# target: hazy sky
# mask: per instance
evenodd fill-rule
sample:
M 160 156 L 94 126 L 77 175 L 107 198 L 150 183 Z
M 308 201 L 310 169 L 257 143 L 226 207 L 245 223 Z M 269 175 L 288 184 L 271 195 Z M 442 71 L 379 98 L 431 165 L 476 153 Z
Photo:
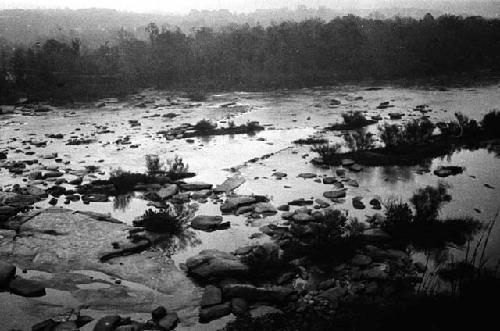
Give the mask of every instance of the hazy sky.
M 184 13 L 192 9 L 216 9 L 225 8 L 232 11 L 243 12 L 252 11 L 259 8 L 276 8 L 285 7 L 294 8 L 298 5 L 302 4 L 314 8 L 321 6 L 325 6 L 334 8 L 339 6 L 343 7 L 372 8 L 381 6 L 386 7 L 390 6 L 391 2 L 405 2 L 409 4 L 416 3 L 422 4 L 435 2 L 437 0 L 344 0 L 0 0 L 0 9 L 11 8 L 72 8 L 70 9 L 95 7 L 98 8 L 112 8 L 121 10 L 141 12 L 153 12 L 155 11 Z M 475 0 L 473 1 L 492 2 L 497 2 L 500 0 Z M 454 2 L 463 2 L 469 0 L 450 0 Z

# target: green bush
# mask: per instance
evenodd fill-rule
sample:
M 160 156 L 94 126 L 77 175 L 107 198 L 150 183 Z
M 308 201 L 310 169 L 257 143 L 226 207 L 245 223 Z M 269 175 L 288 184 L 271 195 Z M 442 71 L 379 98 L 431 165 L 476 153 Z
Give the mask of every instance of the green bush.
M 291 258 L 304 257 L 315 263 L 323 264 L 324 263 L 330 267 L 337 263 L 342 263 L 353 256 L 358 246 L 358 238 L 364 227 L 357 219 L 348 218 L 346 214 L 339 210 L 325 209 L 324 216 L 319 218 L 315 217 L 315 220 L 305 224 L 298 222 L 291 222 L 290 234 L 293 238 L 285 249 L 285 254 Z
M 335 161 L 340 151 L 342 145 L 338 144 L 326 144 L 324 145 L 316 146 L 312 148 L 313 151 L 319 154 L 323 161 L 329 164 Z
M 188 98 L 192 101 L 199 102 L 206 101 L 207 97 L 207 95 L 205 91 L 201 90 L 195 90 L 187 93 L 186 96 Z
M 138 220 L 134 221 L 134 225 L 143 227 L 152 232 L 156 232 L 173 235 L 180 235 L 187 227 L 190 214 L 189 210 L 183 205 L 174 205 L 169 208 L 158 211 L 154 211 L 151 209 L 146 210 L 143 216 Z
M 304 139 L 304 138 L 293 141 L 294 144 L 303 145 L 324 145 L 328 143 L 328 140 L 324 138 L 314 137 L 309 137 Z
M 363 130 L 358 130 L 353 132 L 348 133 L 345 137 L 346 142 L 351 151 L 360 151 L 372 149 L 374 146 L 375 140 L 372 134 Z
M 382 226 L 387 232 L 392 233 L 404 231 L 413 221 L 413 213 L 409 205 L 400 200 L 397 200 L 391 197 L 384 205 L 386 210 L 385 213 L 385 219 Z
M 186 174 L 189 172 L 189 165 L 184 163 L 183 159 L 180 157 L 176 155 L 173 159 L 169 159 L 168 158 L 167 163 L 169 167 L 166 173 L 170 176 L 174 175 L 176 176 Z
M 109 181 L 115 188 L 118 193 L 121 193 L 133 191 L 135 186 L 139 183 L 148 183 L 149 179 L 148 175 L 139 173 L 133 173 L 125 171 L 121 169 L 116 169 L 111 171 Z
M 500 137 L 500 111 L 491 111 L 484 116 L 481 122 L 481 126 L 485 133 L 490 137 Z
M 158 155 L 154 154 L 149 154 L 145 156 L 145 157 L 147 172 L 147 174 L 151 176 L 155 176 L 164 173 L 163 164 L 160 160 Z
M 212 131 L 216 129 L 217 125 L 209 120 L 203 119 L 199 121 L 194 125 L 194 130 L 200 132 L 207 132 Z
M 415 222 L 431 222 L 437 219 L 440 210 L 443 205 L 451 200 L 451 195 L 448 194 L 448 185 L 440 181 L 437 187 L 428 186 L 422 189 L 417 190 L 413 196 L 410 200 L 415 208 Z
M 380 134 L 381 139 L 387 148 L 394 148 L 408 146 L 428 142 L 431 137 L 435 127 L 433 123 L 428 120 L 413 120 L 402 125 L 385 123 L 384 125 L 379 126 Z
M 435 126 L 431 121 L 427 120 L 412 120 L 414 121 L 407 122 L 404 126 L 404 130 L 405 136 L 409 143 L 410 144 L 418 144 L 429 140 L 431 137 L 435 128 Z
M 341 115 L 343 119 L 344 123 L 347 127 L 358 128 L 366 125 L 367 121 L 366 117 L 365 117 L 361 111 L 356 111 L 354 112 L 350 112 L 342 113 Z
M 246 126 L 246 132 L 251 133 L 261 130 L 262 130 L 262 128 L 259 124 L 259 122 L 253 121 L 246 123 L 245 128 Z

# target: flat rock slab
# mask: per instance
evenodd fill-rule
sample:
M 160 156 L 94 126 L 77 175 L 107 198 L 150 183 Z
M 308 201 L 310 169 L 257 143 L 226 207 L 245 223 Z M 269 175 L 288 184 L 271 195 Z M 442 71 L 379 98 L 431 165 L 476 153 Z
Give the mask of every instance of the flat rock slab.
M 127 242 L 128 232 L 129 227 L 122 223 L 109 222 L 106 216 L 101 221 L 94 213 L 90 217 L 87 212 L 83 213 L 76 213 L 70 210 L 47 209 L 22 224 L 19 228 L 19 235 L 15 242 L 14 255 L 24 256 L 37 266 L 44 267 L 53 266 L 59 268 L 64 267 L 64 260 L 72 262 L 67 267 L 83 267 L 93 263 L 98 263 L 104 251 L 113 251 L 112 242 Z M 58 236 L 50 235 L 57 232 Z
M 141 245 L 141 242 L 133 243 L 128 238 L 130 227 L 123 223 L 114 223 L 106 221 L 101 221 L 81 213 L 76 213 L 72 210 L 55 208 L 49 208 L 34 215 L 19 226 L 19 234 L 15 237 L 12 251 L 8 253 L 9 259 L 16 261 L 18 267 L 56 273 L 70 272 L 76 270 L 88 270 L 97 271 L 112 275 L 120 279 L 135 282 L 172 296 L 171 307 L 183 307 L 190 302 L 195 305 L 199 302 L 200 296 L 194 289 L 194 285 L 185 274 L 159 252 L 152 252 L 148 251 L 138 254 L 122 256 L 119 252 L 124 249 L 136 249 L 135 245 Z M 130 296 L 111 298 L 106 293 L 106 298 L 99 299 L 99 294 L 107 289 L 81 290 L 76 294 L 83 295 L 81 299 L 93 304 L 108 306 L 116 301 L 118 306 L 125 300 L 131 300 Z M 117 254 L 105 263 L 100 261 L 103 256 L 109 256 L 109 254 Z M 144 302 L 153 298 L 146 297 L 136 301 Z M 120 244 L 120 248 L 116 249 L 112 245 L 116 242 Z
M 300 173 L 298 176 L 298 177 L 306 179 L 313 178 L 317 177 L 317 175 L 313 173 Z
M 227 193 L 232 191 L 240 186 L 245 182 L 245 178 L 240 175 L 236 175 L 232 177 L 227 179 L 221 184 L 216 186 L 214 190 L 215 193 Z

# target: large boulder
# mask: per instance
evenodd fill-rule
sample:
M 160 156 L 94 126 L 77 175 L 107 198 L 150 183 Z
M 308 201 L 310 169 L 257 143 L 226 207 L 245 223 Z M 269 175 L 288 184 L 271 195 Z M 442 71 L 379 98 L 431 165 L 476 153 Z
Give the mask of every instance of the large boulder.
M 161 188 L 156 194 L 157 194 L 160 199 L 164 200 L 169 198 L 177 194 L 178 192 L 178 187 L 176 184 L 172 184 Z
M 204 308 L 201 309 L 199 315 L 199 322 L 202 323 L 207 323 L 211 321 L 222 317 L 230 314 L 232 310 L 231 303 L 227 302 L 225 303 L 208 307 Z
M 28 297 L 40 297 L 46 294 L 44 286 L 39 282 L 32 280 L 22 278 L 18 277 L 13 280 L 9 283 L 9 290 L 13 293 L 21 296 Z
M 8 220 L 11 217 L 16 215 L 19 209 L 19 208 L 14 207 L 10 206 L 0 206 L 0 222 L 4 222 Z
M 7 286 L 10 281 L 14 278 L 16 273 L 16 269 L 14 265 L 11 264 L 4 261 L 0 261 L 0 288 L 3 288 Z
M 254 205 L 254 212 L 258 213 L 259 214 L 275 214 L 278 212 L 277 210 L 271 203 L 267 202 L 260 202 Z
M 248 284 L 228 284 L 223 287 L 223 294 L 225 299 L 240 298 L 253 302 L 261 302 L 282 303 L 286 301 L 294 291 L 289 288 L 277 286 L 269 287 L 256 287 L 252 285 Z
M 219 277 L 232 277 L 245 275 L 249 270 L 248 266 L 242 262 L 235 255 L 217 250 L 203 250 L 197 255 L 189 258 L 186 262 L 186 266 L 188 270 L 188 273 L 194 276 L 202 278 Z
M 157 323 L 162 330 L 170 331 L 168 330 L 173 330 L 177 325 L 179 321 L 179 317 L 178 317 L 177 313 L 173 312 L 174 313 L 169 313 Z
M 257 201 L 256 197 L 252 196 L 231 196 L 233 197 L 228 197 L 225 202 L 221 205 L 220 209 L 222 213 L 231 213 L 235 211 L 240 207 L 243 206 L 247 206 L 256 203 Z
M 201 307 L 206 307 L 216 305 L 222 303 L 222 291 L 217 287 L 212 285 L 208 285 L 205 289 L 205 290 L 200 303 Z

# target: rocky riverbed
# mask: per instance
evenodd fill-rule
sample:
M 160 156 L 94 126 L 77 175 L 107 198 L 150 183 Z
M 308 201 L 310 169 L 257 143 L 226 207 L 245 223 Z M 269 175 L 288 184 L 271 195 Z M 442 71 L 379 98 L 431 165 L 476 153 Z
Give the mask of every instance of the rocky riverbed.
M 103 100 L 93 105 L 81 105 L 71 108 L 2 106 L 0 121 L 0 275 L 0 302 L 0 315 L 5 329 L 27 329 L 42 321 L 90 330 L 106 330 L 98 320 L 106 315 L 115 330 L 132 330 L 141 323 L 148 323 L 148 329 L 217 330 L 239 315 L 255 316 L 316 308 L 326 312 L 335 311 L 341 301 L 362 297 L 391 297 L 419 284 L 432 264 L 425 253 L 398 249 L 387 244 L 387 234 L 368 223 L 384 213 L 384 201 L 393 196 L 407 201 L 417 189 L 445 180 L 453 200 L 440 211 L 443 217 L 471 216 L 485 223 L 492 219 L 500 206 L 500 145 L 493 141 L 473 149 L 458 150 L 445 157 L 422 161 L 418 166 L 364 167 L 347 160 L 339 166 L 318 166 L 312 161 L 318 156 L 307 146 L 292 143 L 312 136 L 334 143 L 342 141 L 342 131 L 327 129 L 340 122 L 342 112 L 360 111 L 376 123 L 397 123 L 424 116 L 435 122 L 452 119 L 456 111 L 477 120 L 500 104 L 499 86 L 491 85 L 474 88 L 440 88 L 346 87 L 260 93 L 230 93 L 210 95 L 205 102 L 194 102 L 167 92 L 146 91 L 123 100 Z M 281 267 L 279 258 L 297 238 L 303 244 L 332 211 L 340 211 L 336 218 L 351 226 L 353 218 L 364 225 L 353 256 L 326 273 L 298 259 Z M 165 160 L 180 156 L 189 167 L 187 178 L 168 177 L 153 183 L 137 183 L 126 191 L 107 181 L 115 169 L 145 174 L 145 155 L 154 154 Z M 138 220 L 146 210 L 159 210 L 173 202 L 186 204 L 189 223 L 175 236 L 160 235 Z M 259 129 L 254 132 L 224 129 L 217 135 L 196 134 L 195 124 L 205 118 L 223 129 L 257 122 Z M 495 261 L 500 250 L 500 228 L 494 227 L 487 252 Z M 253 273 L 267 263 L 279 267 L 263 279 Z M 459 257 L 464 251 L 452 247 L 447 251 Z M 377 132 L 377 124 L 369 124 L 368 131 Z

